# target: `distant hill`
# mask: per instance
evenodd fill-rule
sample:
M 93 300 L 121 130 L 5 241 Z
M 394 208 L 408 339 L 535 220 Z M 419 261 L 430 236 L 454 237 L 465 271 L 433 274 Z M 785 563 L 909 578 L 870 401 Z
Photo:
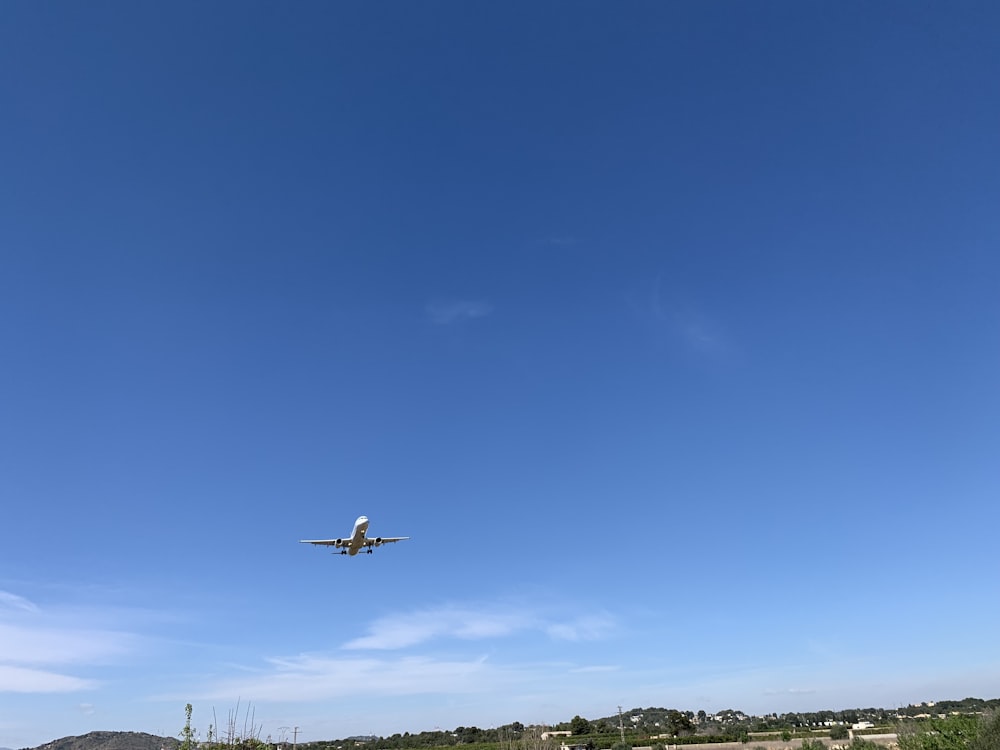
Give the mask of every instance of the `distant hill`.
M 110 731 L 96 731 L 80 736 L 74 736 L 61 738 L 40 746 L 35 750 L 177 750 L 180 743 L 178 739 L 169 737 L 162 737 L 140 732 Z

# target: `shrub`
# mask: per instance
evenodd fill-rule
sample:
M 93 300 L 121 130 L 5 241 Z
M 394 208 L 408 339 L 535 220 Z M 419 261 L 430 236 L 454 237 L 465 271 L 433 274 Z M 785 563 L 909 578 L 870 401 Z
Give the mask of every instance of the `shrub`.
M 900 750 L 968 750 L 973 742 L 978 739 L 979 722 L 975 717 L 959 714 L 940 719 L 931 719 L 917 726 L 909 726 L 899 733 L 898 742 Z
M 985 713 L 980 720 L 977 735 L 969 744 L 970 750 L 1000 750 L 1000 710 Z

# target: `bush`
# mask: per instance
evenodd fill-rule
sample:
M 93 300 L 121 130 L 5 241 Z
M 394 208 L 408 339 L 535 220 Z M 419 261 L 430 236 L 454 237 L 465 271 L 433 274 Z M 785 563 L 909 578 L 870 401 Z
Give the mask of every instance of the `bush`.
M 931 719 L 916 726 L 907 726 L 899 733 L 898 742 L 900 750 L 968 750 L 978 738 L 980 724 L 976 717 L 958 714 L 941 719 Z
M 841 724 L 831 727 L 829 735 L 831 739 L 836 740 L 847 739 L 849 736 L 849 731 L 846 725 Z
M 979 724 L 977 736 L 969 743 L 970 750 L 1000 750 L 1000 710 L 985 713 L 982 717 Z

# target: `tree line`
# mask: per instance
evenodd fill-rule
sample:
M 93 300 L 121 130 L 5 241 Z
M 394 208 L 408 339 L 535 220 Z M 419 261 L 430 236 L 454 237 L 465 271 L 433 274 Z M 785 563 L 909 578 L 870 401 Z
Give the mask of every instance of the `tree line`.
M 488 728 L 459 726 L 450 731 L 441 730 L 397 733 L 387 737 L 357 737 L 298 744 L 296 750 L 417 750 L 463 746 L 463 750 L 556 750 L 562 741 L 591 750 L 625 750 L 640 744 L 660 750 L 663 744 L 703 744 L 734 740 L 748 745 L 756 735 L 772 733 L 784 740 L 802 739 L 802 750 L 823 750 L 809 745 L 820 731 L 833 740 L 848 740 L 847 726 L 864 720 L 899 732 L 899 750 L 1000 750 L 1000 699 L 969 698 L 962 700 L 912 705 L 892 711 L 874 708 L 751 716 L 734 709 L 708 713 L 649 707 L 592 720 L 576 715 L 571 720 L 547 727 L 527 726 L 519 722 Z M 186 718 L 180 750 L 260 750 L 290 745 L 282 738 L 265 737 L 247 707 L 240 722 L 238 709 L 230 714 L 222 732 L 216 721 L 208 729 L 208 741 L 196 743 L 191 725 L 191 704 L 186 707 Z M 570 738 L 542 739 L 545 731 L 570 731 Z M 865 746 L 850 745 L 851 750 L 866 750 Z

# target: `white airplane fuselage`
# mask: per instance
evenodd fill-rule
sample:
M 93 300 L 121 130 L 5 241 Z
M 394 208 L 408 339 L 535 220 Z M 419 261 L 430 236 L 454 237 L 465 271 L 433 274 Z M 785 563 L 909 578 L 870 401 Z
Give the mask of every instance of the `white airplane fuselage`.
M 347 554 L 351 556 L 357 555 L 363 547 L 365 536 L 369 523 L 369 519 L 363 515 L 358 517 L 354 525 L 350 539 L 347 545 Z

